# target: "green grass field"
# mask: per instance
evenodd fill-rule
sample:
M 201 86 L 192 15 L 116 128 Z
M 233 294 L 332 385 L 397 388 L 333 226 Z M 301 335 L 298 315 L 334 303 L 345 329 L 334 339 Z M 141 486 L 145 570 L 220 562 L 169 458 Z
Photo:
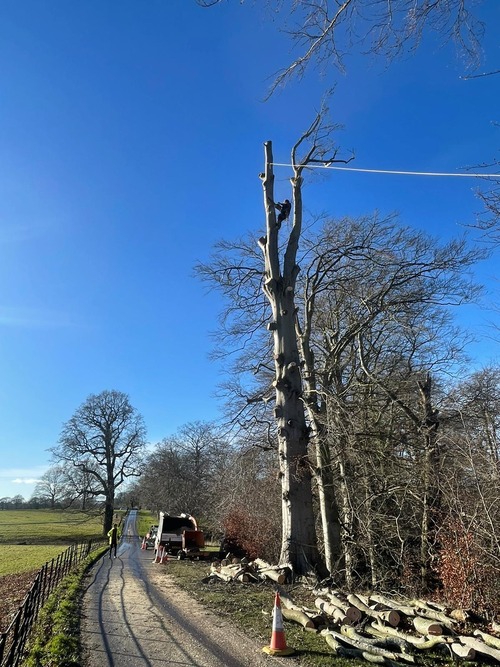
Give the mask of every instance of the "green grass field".
M 39 570 L 46 562 L 51 561 L 67 548 L 62 545 L 53 546 L 47 545 L 2 545 L 0 548 L 0 577 L 5 575 L 16 574 L 33 570 Z
M 0 577 L 40 569 L 44 564 L 64 551 L 71 543 L 102 539 L 102 515 L 73 511 L 51 510 L 0 510 Z
M 90 515 L 86 513 L 56 510 L 2 510 L 0 514 L 0 545 L 7 544 L 69 544 L 76 541 L 99 538 L 102 534 L 102 517 L 98 515 Z

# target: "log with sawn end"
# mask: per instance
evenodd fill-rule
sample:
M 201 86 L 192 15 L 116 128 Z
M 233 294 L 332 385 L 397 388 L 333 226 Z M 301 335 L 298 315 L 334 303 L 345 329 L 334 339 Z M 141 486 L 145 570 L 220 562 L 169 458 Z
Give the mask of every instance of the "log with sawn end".
M 327 593 L 328 599 L 336 606 L 340 608 L 351 622 L 351 623 L 356 624 L 361 620 L 362 614 L 360 610 L 355 606 L 344 601 L 333 593 Z
M 295 622 L 299 624 L 306 629 L 316 630 L 316 627 L 312 619 L 304 612 L 299 609 L 291 609 L 285 606 L 282 606 L 281 610 L 284 618 L 291 621 Z
M 431 635 L 435 636 L 443 634 L 443 630 L 441 626 L 432 619 L 424 618 L 420 616 L 415 616 L 412 620 L 414 628 L 422 635 Z
M 282 569 L 277 566 L 273 566 L 261 559 L 257 558 L 253 562 L 254 566 L 257 568 L 258 574 L 261 578 L 267 578 L 276 582 L 281 585 L 285 583 L 286 579 L 286 575 L 283 573 Z
M 459 658 L 464 660 L 471 661 L 475 660 L 476 656 L 476 652 L 474 648 L 467 646 L 457 642 L 453 642 L 450 646 L 450 649 L 454 658 Z
M 389 598 L 385 596 L 377 594 L 373 594 L 369 596 L 369 600 L 378 603 L 402 613 L 406 616 L 412 616 L 416 615 L 416 609 L 402 600 L 394 599 Z
M 377 611 L 367 606 L 357 595 L 351 594 L 346 597 L 350 603 L 368 616 L 387 622 L 395 628 L 400 622 L 400 616 L 397 611 L 393 610 L 383 611 Z
M 340 624 L 346 624 L 350 625 L 352 621 L 346 614 L 342 609 L 332 603 L 321 598 L 315 598 L 315 606 L 327 615 L 331 617 L 334 621 Z
M 414 600 L 410 603 L 416 608 L 418 615 L 422 617 L 431 619 L 437 622 L 450 630 L 453 630 L 455 625 L 456 625 L 457 621 L 447 615 L 443 612 L 434 610 L 428 606 L 423 602 L 419 600 Z
M 383 636 L 387 635 L 403 639 L 411 644 L 420 651 L 432 649 L 440 644 L 449 643 L 449 638 L 445 637 L 442 635 L 432 637 L 418 636 L 412 635 L 395 628 L 381 624 L 375 621 L 369 626 L 365 627 L 365 631 L 371 634 L 378 634 L 379 636 Z
M 229 577 L 229 579 L 236 580 L 242 582 L 248 582 L 255 578 L 247 571 L 247 566 L 239 564 L 220 566 L 220 572 L 225 575 Z

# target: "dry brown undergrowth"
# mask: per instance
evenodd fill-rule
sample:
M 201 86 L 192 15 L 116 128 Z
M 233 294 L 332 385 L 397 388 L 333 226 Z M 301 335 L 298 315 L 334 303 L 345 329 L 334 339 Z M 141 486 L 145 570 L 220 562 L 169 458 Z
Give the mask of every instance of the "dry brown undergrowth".
M 15 574 L 5 575 L 0 578 L 0 632 L 5 632 L 31 587 L 36 575 L 37 571 L 32 571 Z

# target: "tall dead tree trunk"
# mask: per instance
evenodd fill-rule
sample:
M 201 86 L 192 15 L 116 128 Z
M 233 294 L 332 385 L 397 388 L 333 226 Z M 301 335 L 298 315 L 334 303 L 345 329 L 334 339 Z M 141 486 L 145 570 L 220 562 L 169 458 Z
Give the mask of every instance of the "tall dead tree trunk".
M 268 325 L 274 340 L 275 382 L 276 398 L 275 413 L 278 431 L 280 476 L 282 492 L 282 541 L 280 564 L 288 564 L 296 575 L 315 573 L 323 577 L 326 572 L 319 553 L 316 536 L 312 497 L 311 469 L 308 450 L 309 440 L 309 429 L 306 421 L 302 396 L 302 383 L 299 354 L 295 325 L 296 314 L 295 289 L 299 268 L 296 261 L 302 223 L 301 175 L 302 166 L 294 167 L 294 176 L 291 180 L 293 199 L 293 223 L 281 263 L 278 238 L 279 228 L 275 211 L 272 143 L 265 142 L 265 171 L 261 176 L 263 186 L 267 236 L 258 241 L 264 256 L 264 291 L 272 309 L 272 320 Z

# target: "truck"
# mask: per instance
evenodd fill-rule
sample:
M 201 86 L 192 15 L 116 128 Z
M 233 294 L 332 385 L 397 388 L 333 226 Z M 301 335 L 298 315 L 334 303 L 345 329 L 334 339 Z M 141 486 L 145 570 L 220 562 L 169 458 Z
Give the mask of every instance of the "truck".
M 180 560 L 188 558 L 193 559 L 204 559 L 210 557 L 210 552 L 204 550 L 205 544 L 205 540 L 203 532 L 198 529 L 198 525 L 195 518 L 185 512 L 177 516 L 173 516 L 166 512 L 160 512 L 157 532 L 155 540 L 155 551 L 162 547 L 165 553 L 176 557 Z

